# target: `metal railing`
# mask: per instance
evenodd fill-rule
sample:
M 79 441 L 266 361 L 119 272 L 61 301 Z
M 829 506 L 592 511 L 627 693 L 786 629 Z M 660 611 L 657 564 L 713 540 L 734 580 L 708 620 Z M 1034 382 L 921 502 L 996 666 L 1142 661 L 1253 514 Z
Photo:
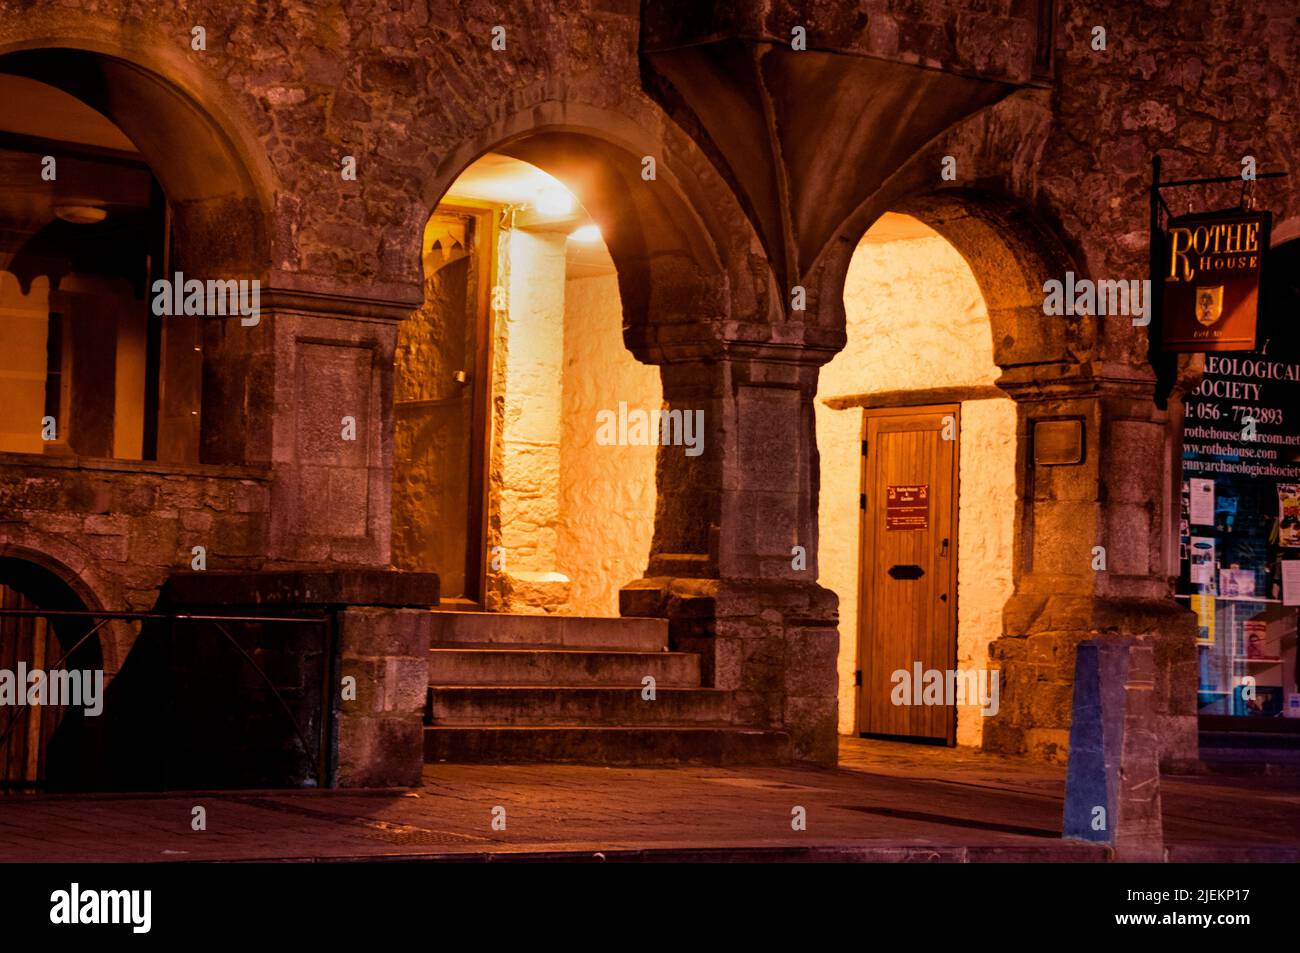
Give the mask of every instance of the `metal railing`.
M 336 719 L 335 695 L 337 630 L 332 614 L 270 616 L 179 612 L 123 612 L 26 608 L 0 608 L 0 669 L 7 659 L 28 664 L 36 660 L 43 673 L 60 672 L 69 660 L 84 662 L 87 654 L 78 655 L 108 625 L 119 622 L 137 626 L 133 647 L 113 681 L 126 674 L 145 641 L 155 676 L 160 676 L 167 699 L 151 721 L 163 734 L 178 727 L 168 721 L 183 676 L 202 684 L 203 673 L 195 670 L 203 655 L 193 650 L 179 667 L 175 663 L 177 640 L 188 631 L 217 637 L 213 644 L 226 646 L 243 669 L 268 691 L 282 729 L 291 729 L 301 760 L 291 771 L 286 764 L 284 786 L 295 786 L 290 778 L 300 772 L 317 788 L 333 784 Z M 19 702 L 8 712 L 0 696 L 0 790 L 44 786 L 47 751 L 31 752 L 32 742 L 43 746 L 50 727 L 33 727 L 33 719 L 40 719 L 51 705 Z M 298 714 L 255 655 L 277 652 L 279 661 L 303 662 L 302 656 L 267 638 L 247 649 L 235 633 L 256 637 L 255 629 L 286 626 L 311 627 L 318 631 L 318 676 L 313 697 L 299 700 Z M 42 619 L 45 625 L 30 627 L 33 646 L 38 631 L 47 638 L 51 629 L 60 648 L 68 641 L 74 641 L 51 666 L 45 662 L 43 649 L 32 653 L 35 659 L 20 658 L 22 646 L 3 643 L 22 637 L 21 625 L 6 624 L 6 619 Z M 245 726 L 266 712 L 251 712 L 248 695 L 231 691 L 222 698 L 231 702 L 226 710 L 213 713 L 219 718 L 235 714 Z M 27 728 L 26 768 L 19 777 L 12 777 L 11 742 L 24 737 L 20 728 Z M 152 786 L 168 787 L 166 753 L 174 741 L 165 741 L 160 747 L 163 758 Z M 139 689 L 142 696 L 159 689 L 146 677 Z M 215 777 L 203 787 L 240 786 Z M 90 788 L 99 786 L 91 776 L 76 786 Z M 315 728 L 302 725 L 304 708 Z M 29 687 L 15 684 L 16 690 L 23 693 Z

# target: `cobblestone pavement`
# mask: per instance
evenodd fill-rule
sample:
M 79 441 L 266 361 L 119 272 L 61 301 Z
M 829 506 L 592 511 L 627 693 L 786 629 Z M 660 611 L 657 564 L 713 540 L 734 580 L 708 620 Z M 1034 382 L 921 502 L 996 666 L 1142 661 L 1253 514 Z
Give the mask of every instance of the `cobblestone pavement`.
M 105 795 L 11 795 L 0 798 L 0 861 L 312 860 L 397 858 L 484 859 L 527 853 L 542 858 L 560 853 L 669 859 L 706 856 L 718 859 L 1104 860 L 1103 850 L 1060 841 L 1064 769 L 969 751 L 844 739 L 839 770 L 734 767 L 622 768 L 570 765 L 429 765 L 418 791 L 320 791 Z M 1300 785 L 1293 779 L 1204 776 L 1163 779 L 1167 847 L 1173 860 L 1300 860 Z M 206 831 L 191 830 L 196 806 L 206 811 Z M 791 829 L 797 807 L 806 814 L 806 831 Z M 504 809 L 505 830 L 492 826 L 496 808 Z

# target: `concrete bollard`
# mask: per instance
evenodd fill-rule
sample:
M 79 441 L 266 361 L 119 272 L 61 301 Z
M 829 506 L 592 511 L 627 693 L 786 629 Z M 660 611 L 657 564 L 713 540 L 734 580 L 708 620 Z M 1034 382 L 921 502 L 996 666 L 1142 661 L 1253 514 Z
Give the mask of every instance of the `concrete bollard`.
M 1142 639 L 1084 641 L 1077 646 L 1063 832 L 1063 838 L 1108 844 L 1119 861 L 1164 861 L 1164 853 L 1159 780 L 1159 746 L 1156 732 L 1153 648 Z

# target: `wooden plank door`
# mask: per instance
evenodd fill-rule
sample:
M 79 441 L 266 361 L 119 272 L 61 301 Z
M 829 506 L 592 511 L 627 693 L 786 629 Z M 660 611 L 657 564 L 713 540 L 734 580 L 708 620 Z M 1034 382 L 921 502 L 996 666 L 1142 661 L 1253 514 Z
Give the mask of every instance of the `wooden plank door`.
M 956 706 L 913 704 L 910 690 L 905 704 L 895 704 L 896 671 L 908 672 L 907 687 L 914 683 L 917 669 L 945 672 L 956 668 L 956 559 L 959 405 L 865 410 L 860 570 L 858 731 L 864 734 L 897 736 L 955 743 Z
M 443 599 L 450 602 L 478 602 L 483 591 L 486 475 L 490 365 L 490 291 L 493 277 L 496 228 L 492 211 L 443 205 L 430 218 L 425 252 L 426 300 L 418 313 L 408 320 L 406 371 L 398 382 L 395 400 L 393 533 L 398 569 L 438 571 Z
M 0 707 L 0 788 L 39 784 L 45 778 L 45 760 L 50 740 L 64 711 L 60 706 L 20 705 Z M 60 658 L 59 642 L 45 618 L 37 616 L 0 615 L 0 669 L 16 673 L 21 662 L 28 673 L 54 666 Z M 36 607 L 18 590 L 0 583 L 0 608 L 29 610 Z M 26 694 L 28 685 L 15 685 L 15 690 Z

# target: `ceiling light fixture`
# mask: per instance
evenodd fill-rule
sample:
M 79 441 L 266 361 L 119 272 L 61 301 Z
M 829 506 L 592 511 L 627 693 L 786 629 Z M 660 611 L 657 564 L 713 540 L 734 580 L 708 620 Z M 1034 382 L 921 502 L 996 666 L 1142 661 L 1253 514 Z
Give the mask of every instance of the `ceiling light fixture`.
M 94 224 L 104 221 L 107 216 L 106 210 L 100 207 L 87 205 L 59 205 L 54 208 L 54 213 L 61 220 L 74 224 Z

